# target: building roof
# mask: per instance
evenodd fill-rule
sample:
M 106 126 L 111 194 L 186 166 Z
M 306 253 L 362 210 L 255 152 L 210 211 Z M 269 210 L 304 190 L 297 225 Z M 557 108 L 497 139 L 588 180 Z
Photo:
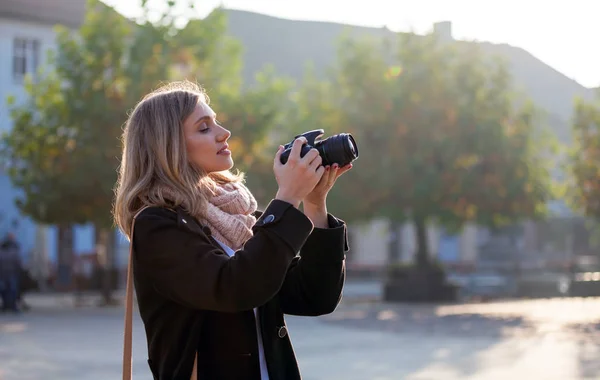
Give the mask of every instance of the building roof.
M 61 24 L 69 27 L 76 28 L 83 22 L 87 0 L 0 0 L 0 17 L 19 20 L 39 23 L 49 25 Z

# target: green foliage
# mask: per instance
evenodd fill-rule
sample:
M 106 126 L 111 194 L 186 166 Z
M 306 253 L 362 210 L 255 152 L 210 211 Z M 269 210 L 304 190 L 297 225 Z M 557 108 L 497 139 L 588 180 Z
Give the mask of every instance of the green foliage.
M 231 95 L 239 95 L 242 83 L 241 74 L 242 63 L 241 58 L 242 48 L 238 41 L 226 35 L 226 14 L 220 9 L 216 9 L 203 20 L 191 20 L 178 34 L 175 42 L 175 54 L 172 59 L 176 64 L 173 69 L 173 74 L 175 78 L 185 77 L 202 85 L 210 94 Z
M 596 219 L 600 219 L 600 93 L 594 102 L 587 103 L 581 99 L 577 99 L 575 105 L 575 115 L 573 119 L 572 127 L 574 142 L 570 155 L 570 185 L 567 191 L 573 205 L 587 216 Z
M 403 34 L 395 46 L 390 40 L 379 43 L 347 40 L 341 44 L 335 86 L 344 127 L 355 134 L 362 154 L 355 168 L 349 175 L 354 186 L 360 186 L 370 208 L 393 219 L 401 220 L 406 217 L 437 220 L 448 225 L 460 225 L 467 220 L 489 225 L 498 225 L 521 218 L 538 216 L 549 197 L 549 169 L 544 163 L 540 148 L 541 135 L 536 126 L 536 114 L 531 104 L 524 101 L 518 109 L 515 105 L 510 78 L 504 65 L 486 58 L 472 45 L 440 44 L 434 37 Z
M 189 67 L 213 67 L 207 74 L 218 84 L 238 83 L 239 57 L 231 42 L 223 38 L 224 26 L 223 15 L 215 12 L 205 20 L 194 22 L 182 30 L 175 28 L 175 1 L 156 22 L 141 19 L 137 25 L 97 0 L 90 0 L 83 24 L 76 34 L 63 27 L 57 27 L 57 51 L 54 59 L 48 62 L 47 69 L 28 81 L 26 88 L 27 101 L 10 104 L 14 127 L 3 139 L 3 153 L 10 163 L 9 173 L 14 184 L 24 191 L 18 205 L 24 213 L 41 222 L 66 224 L 89 222 L 106 227 L 112 225 L 110 213 L 121 148 L 119 138 L 128 112 L 143 95 L 168 79 L 182 79 L 173 75 L 183 52 L 200 48 L 205 50 L 198 56 L 187 56 Z M 218 54 L 230 54 L 225 60 Z M 234 94 L 239 94 L 239 85 Z
M 131 35 L 131 28 L 127 21 L 111 9 L 95 1 L 88 1 L 89 10 L 77 37 L 63 27 L 58 30 L 58 58 L 56 69 L 63 87 L 61 92 L 69 106 L 65 121 L 77 131 L 76 146 L 68 158 L 76 170 L 69 179 L 71 192 L 86 195 L 82 203 L 76 203 L 78 211 L 84 213 L 86 221 L 105 226 L 112 225 L 109 211 L 112 203 L 112 189 L 116 180 L 116 168 L 120 154 L 119 136 L 126 117 L 125 111 L 130 105 L 127 101 L 127 94 L 131 93 L 124 76 L 126 68 L 126 59 L 128 51 L 127 41 Z
M 129 26 L 123 18 L 111 9 L 94 0 L 88 2 L 88 12 L 77 36 L 65 27 L 57 27 L 57 54 L 50 57 L 46 70 L 27 80 L 26 87 L 27 100 L 21 104 L 14 104 L 10 112 L 15 126 L 4 138 L 5 154 L 13 164 L 9 171 L 13 183 L 24 191 L 24 197 L 17 202 L 23 212 L 42 222 L 64 224 L 91 222 L 110 226 L 110 208 L 112 200 L 112 189 L 116 176 L 115 167 L 119 149 L 117 136 L 124 119 L 124 102 L 126 87 L 123 79 L 123 65 L 126 48 L 125 43 L 130 31 Z
M 165 81 L 187 79 L 198 82 L 206 88 L 221 122 L 233 132 L 231 145 L 238 168 L 248 172 L 248 181 L 264 204 L 275 192 L 272 170 L 272 158 L 275 150 L 269 138 L 274 128 L 280 125 L 288 103 L 289 81 L 277 78 L 269 68 L 258 76 L 258 85 L 243 92 L 241 77 L 240 44 L 225 35 L 226 23 L 224 11 L 217 9 L 202 20 L 192 20 L 182 27 L 177 27 L 179 5 L 194 7 L 191 1 L 170 2 L 164 13 L 151 21 L 146 2 L 142 1 L 144 16 L 135 22 L 128 20 L 98 0 L 88 0 L 88 13 L 76 34 L 63 27 L 57 29 L 57 50 L 55 59 L 49 62 L 46 70 L 26 85 L 27 102 L 11 104 L 14 127 L 4 138 L 3 153 L 10 163 L 11 181 L 25 193 L 18 203 L 23 212 L 41 222 L 66 224 L 92 222 L 101 227 L 109 227 L 111 223 L 110 212 L 121 147 L 119 140 L 127 114 L 143 96 Z
M 35 82 L 27 78 L 25 84 L 25 92 L 36 94 L 35 98 L 31 99 L 22 107 L 16 107 L 14 96 L 8 99 L 9 104 L 14 106 L 11 111 L 11 117 L 14 123 L 13 132 L 3 136 L 2 156 L 7 158 L 9 175 L 14 185 L 23 190 L 27 197 L 19 199 L 17 205 L 26 214 L 43 223 L 67 223 L 84 221 L 85 217 L 75 210 L 64 209 L 65 204 L 81 195 L 65 191 L 71 188 L 69 181 L 75 170 L 69 158 L 75 147 L 76 130 L 64 123 L 68 109 L 66 101 L 60 92 L 60 83 L 54 74 L 40 73 L 41 79 Z M 30 112 L 33 107 L 39 108 L 39 112 Z
M 526 99 L 519 99 L 513 91 L 510 75 L 501 61 L 484 56 L 473 44 L 441 43 L 432 35 L 399 34 L 394 40 L 369 40 L 343 39 L 339 45 L 338 60 L 328 83 L 319 83 L 311 79 L 305 83 L 298 96 L 297 119 L 302 124 L 325 129 L 328 133 L 351 132 L 358 143 L 360 156 L 343 181 L 349 185 L 336 187 L 330 198 L 342 217 L 349 221 L 367 220 L 375 216 L 386 217 L 395 222 L 410 220 L 415 224 L 418 265 L 429 264 L 425 226 L 433 220 L 456 231 L 467 221 L 492 226 L 500 226 L 522 218 L 533 218 L 543 215 L 546 203 L 552 196 L 550 177 L 549 145 L 538 113 Z

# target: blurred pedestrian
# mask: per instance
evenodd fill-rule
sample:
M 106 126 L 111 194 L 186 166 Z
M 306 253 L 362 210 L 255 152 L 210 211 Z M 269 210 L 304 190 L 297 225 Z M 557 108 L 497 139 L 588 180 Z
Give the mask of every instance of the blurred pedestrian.
M 2 294 L 2 311 L 19 312 L 18 302 L 20 290 L 19 289 L 22 267 L 20 247 L 13 233 L 8 233 L 5 238 L 0 244 L 0 290 Z

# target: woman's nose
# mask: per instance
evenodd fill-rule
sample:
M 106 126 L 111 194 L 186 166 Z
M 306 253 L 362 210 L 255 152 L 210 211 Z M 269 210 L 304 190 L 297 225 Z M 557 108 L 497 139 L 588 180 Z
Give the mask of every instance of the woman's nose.
M 221 126 L 222 131 L 223 132 L 219 134 L 219 141 L 225 141 L 229 139 L 231 135 L 231 132 L 228 130 L 222 127 Z

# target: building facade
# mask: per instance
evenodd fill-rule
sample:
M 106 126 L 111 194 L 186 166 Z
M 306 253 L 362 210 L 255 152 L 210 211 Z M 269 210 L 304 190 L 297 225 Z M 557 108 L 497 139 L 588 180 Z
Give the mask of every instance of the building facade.
M 48 52 L 56 48 L 56 40 L 55 25 L 59 24 L 74 29 L 78 28 L 84 19 L 86 0 L 3 0 L 0 4 L 0 134 L 10 131 L 13 126 L 7 101 L 7 97 L 14 97 L 17 105 L 28 100 L 24 88 L 24 80 L 27 75 L 35 76 L 37 69 L 46 63 Z M 13 231 L 21 245 L 25 261 L 32 267 L 43 267 L 43 262 L 56 260 L 57 232 L 55 226 L 40 226 L 24 215 L 20 213 L 14 202 L 19 195 L 19 190 L 13 186 L 6 172 L 6 163 L 0 163 L 0 236 Z M 75 254 L 93 251 L 94 237 L 93 229 L 89 226 L 77 226 L 75 230 L 74 243 Z

